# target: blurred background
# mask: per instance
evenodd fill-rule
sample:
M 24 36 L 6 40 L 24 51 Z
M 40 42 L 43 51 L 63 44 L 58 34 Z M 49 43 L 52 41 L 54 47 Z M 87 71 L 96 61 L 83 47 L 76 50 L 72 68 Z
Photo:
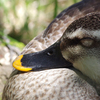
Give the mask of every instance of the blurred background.
M 11 62 L 12 62 L 15 57 L 19 54 L 24 46 L 32 39 L 37 35 L 41 33 L 49 24 L 61 11 L 73 4 L 80 1 L 81 0 L 0 0 L 0 100 L 1 100 L 2 90 L 6 81 L 10 74 L 12 70 Z

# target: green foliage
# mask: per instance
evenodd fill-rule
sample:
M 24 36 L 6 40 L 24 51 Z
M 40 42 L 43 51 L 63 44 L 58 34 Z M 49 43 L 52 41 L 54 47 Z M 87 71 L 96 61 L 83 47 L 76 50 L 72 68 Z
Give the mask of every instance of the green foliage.
M 4 34 L 8 34 L 11 37 L 26 44 L 34 37 L 38 34 L 40 34 L 48 25 L 58 14 L 59 13 L 66 8 L 74 3 L 75 3 L 81 0 L 0 0 L 0 30 L 2 27 L 2 31 Z
M 2 97 L 0 97 L 0 100 L 2 100 Z M 2 95 L 1 92 L 0 94 Z
M 1 36 L 0 40 L 2 45 L 10 45 L 15 46 L 21 49 L 23 49 L 23 48 L 25 45 L 23 43 L 16 40 L 11 37 L 4 34 L 5 33 L 0 32 L 0 38 Z M 8 42 L 4 39 L 3 38 L 3 37 L 7 37 L 5 38 L 9 40 L 9 42 Z
M 55 0 L 54 5 L 55 3 L 54 12 L 54 19 L 57 15 L 58 5 L 58 1 L 56 0 Z
M 23 48 L 25 45 L 23 43 L 16 40 L 11 37 L 8 36 L 8 37 L 10 41 L 10 43 L 9 44 L 17 47 L 21 49 L 23 49 Z

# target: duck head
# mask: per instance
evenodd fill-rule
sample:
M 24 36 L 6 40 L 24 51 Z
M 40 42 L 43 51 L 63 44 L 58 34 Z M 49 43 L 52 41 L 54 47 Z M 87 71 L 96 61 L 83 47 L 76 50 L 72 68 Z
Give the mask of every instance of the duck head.
M 48 48 L 44 50 L 39 52 L 22 55 L 18 56 L 13 63 L 13 67 L 18 70 L 23 71 L 34 71 L 50 69 L 57 68 L 67 68 L 80 71 L 83 75 L 85 75 L 97 83 L 100 83 L 99 79 L 100 77 L 100 14 L 91 13 L 73 22 L 66 30 L 63 35 L 56 43 L 52 45 Z

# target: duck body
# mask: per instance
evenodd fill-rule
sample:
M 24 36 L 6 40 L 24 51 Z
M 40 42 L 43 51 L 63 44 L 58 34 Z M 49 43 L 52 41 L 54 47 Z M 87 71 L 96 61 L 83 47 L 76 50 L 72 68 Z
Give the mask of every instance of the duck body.
M 9 79 L 4 88 L 3 95 L 3 100 L 100 100 L 100 97 L 94 87 L 93 87 L 87 82 L 88 78 L 87 76 L 87 80 L 84 80 L 74 72 L 72 70 L 64 68 L 54 69 L 40 71 L 30 72 L 25 73 L 20 71 L 14 70 L 11 75 Z M 100 6 L 100 1 L 98 0 L 83 0 L 83 1 L 72 6 L 67 9 L 66 9 L 55 18 L 43 33 L 32 40 L 23 50 L 21 54 L 22 55 L 32 53 L 37 52 L 43 50 L 47 48 L 54 43 L 59 40 L 63 41 L 64 38 L 60 39 L 60 37 L 68 31 L 69 30 L 65 31 L 70 24 L 74 21 L 79 19 L 82 17 L 87 16 L 92 13 L 99 13 L 100 9 L 99 4 Z M 62 45 L 62 49 L 63 51 L 61 53 L 65 60 L 66 59 L 67 61 L 67 56 L 64 55 L 68 53 L 65 52 Z M 69 61 L 72 62 L 72 61 L 73 60 Z M 76 67 L 78 70 L 77 66 Z
M 49 70 L 41 71 L 37 72 L 33 72 L 23 73 L 16 75 L 9 79 L 4 89 L 4 91 L 7 91 L 4 94 L 3 100 L 100 100 L 100 99 L 96 92 L 94 88 L 87 83 L 87 82 L 82 79 L 76 74 L 72 71 L 68 69 L 53 69 Z

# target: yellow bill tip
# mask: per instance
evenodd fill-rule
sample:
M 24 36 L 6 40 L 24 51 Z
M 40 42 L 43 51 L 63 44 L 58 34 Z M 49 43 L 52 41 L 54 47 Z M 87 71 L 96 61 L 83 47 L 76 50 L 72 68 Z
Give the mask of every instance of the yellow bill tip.
M 13 67 L 18 70 L 21 71 L 28 72 L 26 71 L 31 71 L 33 69 L 31 68 L 27 68 L 23 66 L 22 65 L 21 60 L 23 57 L 23 55 L 21 55 L 17 57 L 13 63 Z

